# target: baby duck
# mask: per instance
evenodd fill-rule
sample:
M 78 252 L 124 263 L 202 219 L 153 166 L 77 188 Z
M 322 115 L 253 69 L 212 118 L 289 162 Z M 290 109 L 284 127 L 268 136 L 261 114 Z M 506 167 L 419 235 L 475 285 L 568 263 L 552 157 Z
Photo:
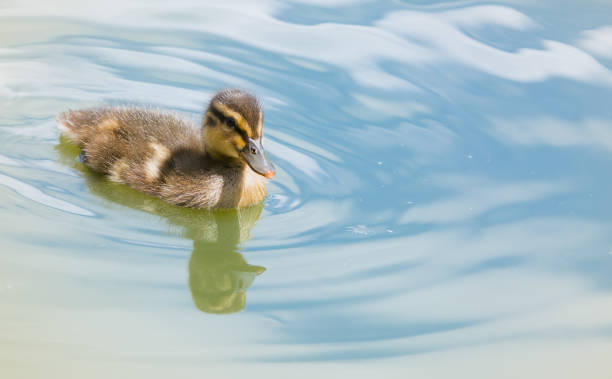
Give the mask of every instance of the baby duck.
M 201 133 L 194 124 L 169 113 L 145 108 L 127 107 L 106 107 L 67 111 L 58 115 L 57 120 L 63 135 L 81 147 L 81 161 L 93 170 L 107 175 L 112 181 L 124 183 L 134 188 L 177 205 L 198 208 L 234 208 L 251 206 L 261 202 L 266 195 L 265 178 L 272 178 L 275 173 L 274 167 L 266 158 L 263 147 L 263 114 L 258 101 L 253 95 L 239 89 L 228 89 L 215 94 L 203 116 Z

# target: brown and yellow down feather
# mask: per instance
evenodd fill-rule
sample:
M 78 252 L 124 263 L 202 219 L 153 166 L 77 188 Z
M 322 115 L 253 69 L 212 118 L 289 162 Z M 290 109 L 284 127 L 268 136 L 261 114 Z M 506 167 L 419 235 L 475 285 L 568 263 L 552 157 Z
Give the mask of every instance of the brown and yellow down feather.
M 174 204 L 199 208 L 231 208 L 254 205 L 265 198 L 265 183 L 261 176 L 255 174 L 245 165 L 230 165 L 209 159 L 205 153 L 201 133 L 193 123 L 184 120 L 173 114 L 147 108 L 127 107 L 104 107 L 63 112 L 57 119 L 63 134 L 83 149 L 84 164 L 94 170 L 108 175 L 111 180 L 127 184 L 146 193 L 160 197 Z

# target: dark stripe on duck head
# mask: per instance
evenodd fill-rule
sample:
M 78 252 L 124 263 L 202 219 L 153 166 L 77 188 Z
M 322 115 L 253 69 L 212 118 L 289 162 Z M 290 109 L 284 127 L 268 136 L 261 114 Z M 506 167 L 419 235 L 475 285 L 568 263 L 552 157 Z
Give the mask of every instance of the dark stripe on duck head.
M 217 104 L 213 104 L 211 108 L 212 113 L 220 122 L 225 124 L 233 128 L 236 132 L 240 134 L 244 141 L 248 141 L 249 134 L 248 123 L 245 129 L 244 125 L 246 122 L 240 115 L 240 120 L 236 120 L 235 115 L 228 115 L 223 112 L 217 108 Z M 235 113 L 239 116 L 237 112 Z

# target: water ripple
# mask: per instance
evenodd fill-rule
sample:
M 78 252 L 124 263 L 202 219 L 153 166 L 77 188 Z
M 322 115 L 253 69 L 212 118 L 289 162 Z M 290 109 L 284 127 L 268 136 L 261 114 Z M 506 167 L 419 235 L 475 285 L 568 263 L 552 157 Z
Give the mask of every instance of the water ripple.
M 96 216 L 93 212 L 70 203 L 51 196 L 46 194 L 34 186 L 28 184 L 6 175 L 0 173 L 0 184 L 12 189 L 24 197 L 35 202 L 61 211 L 83 216 Z

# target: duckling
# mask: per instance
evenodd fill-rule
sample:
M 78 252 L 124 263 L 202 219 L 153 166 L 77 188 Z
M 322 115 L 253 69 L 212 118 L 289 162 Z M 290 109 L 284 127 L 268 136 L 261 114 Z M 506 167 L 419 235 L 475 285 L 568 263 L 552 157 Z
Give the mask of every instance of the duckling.
M 275 175 L 275 169 L 265 156 L 263 145 L 263 113 L 258 101 L 253 95 L 239 89 L 227 89 L 216 94 L 211 100 L 204 114 L 200 132 L 193 123 L 166 112 L 146 108 L 130 107 L 106 107 L 67 111 L 58 115 L 57 120 L 63 135 L 81 148 L 81 161 L 91 169 L 107 175 L 110 180 L 128 185 L 136 189 L 180 206 L 211 209 L 248 207 L 260 203 L 266 195 L 265 181 Z

